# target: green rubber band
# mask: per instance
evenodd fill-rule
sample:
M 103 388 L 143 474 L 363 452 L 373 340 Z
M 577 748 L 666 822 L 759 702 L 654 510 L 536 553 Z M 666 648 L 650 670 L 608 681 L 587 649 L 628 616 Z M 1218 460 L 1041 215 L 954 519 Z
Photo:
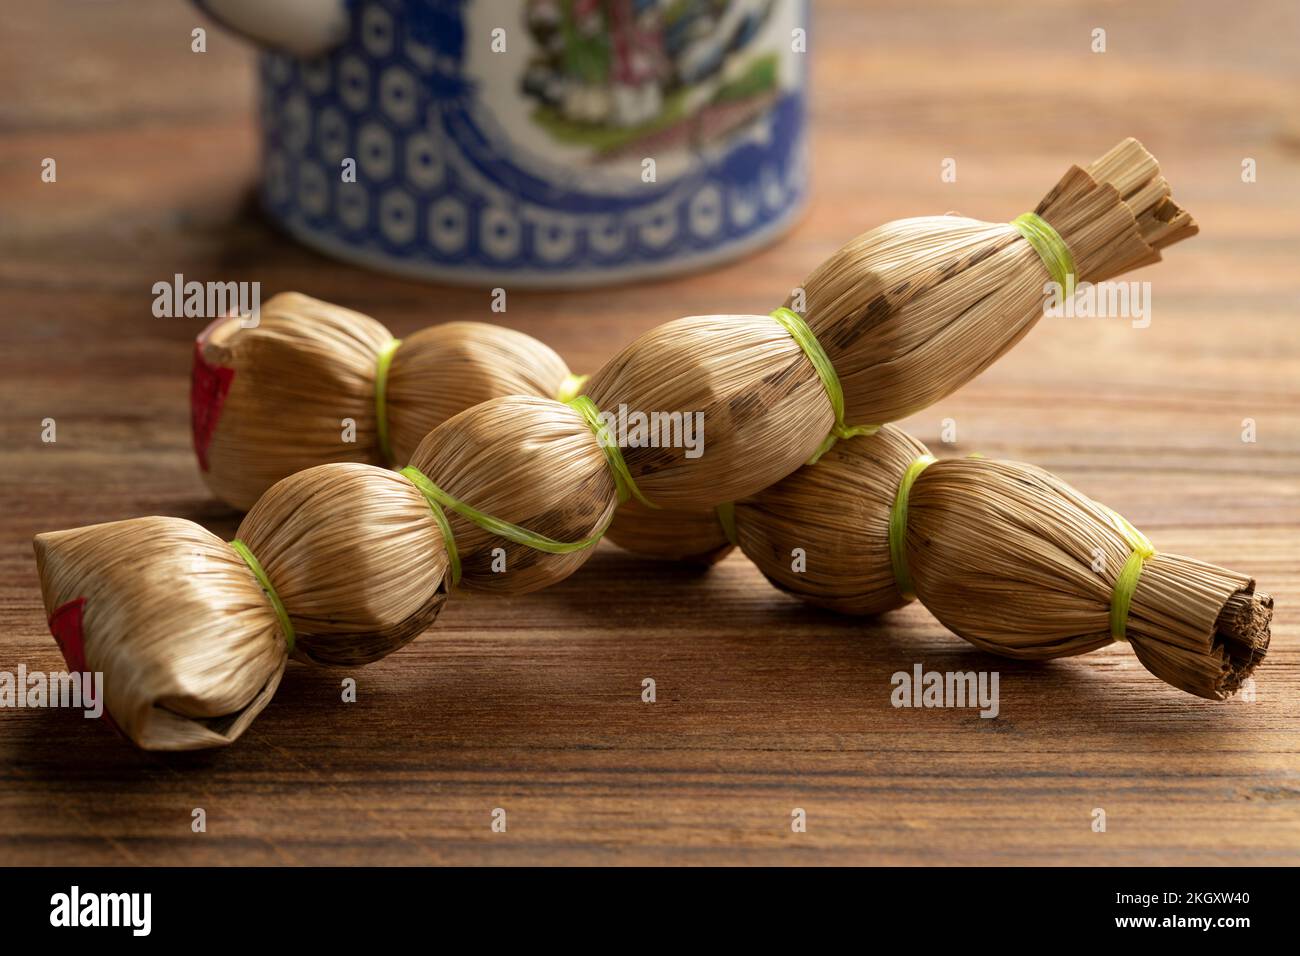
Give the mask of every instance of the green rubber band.
M 906 542 L 905 538 L 909 500 L 911 488 L 918 476 L 938 459 L 929 454 L 923 454 L 912 461 L 902 476 L 890 513 L 889 522 L 889 546 L 891 565 L 896 583 L 901 594 L 908 602 L 916 599 L 906 559 Z
M 377 358 L 375 390 L 375 405 L 379 446 L 385 463 L 391 464 L 393 459 L 389 437 L 387 410 L 387 382 L 389 370 L 394 354 L 401 343 L 400 339 L 392 338 L 380 350 Z
M 1072 254 L 1062 238 L 1051 225 L 1035 213 L 1029 212 L 1017 217 L 1011 223 L 1038 253 L 1052 278 L 1062 288 L 1064 295 L 1072 295 L 1076 282 L 1076 268 Z
M 288 613 L 264 569 L 244 542 L 235 538 L 229 545 L 244 561 L 250 569 L 260 586 L 272 603 L 285 637 L 287 651 L 292 654 L 295 644 L 296 636 Z
M 409 479 L 426 499 L 431 512 L 441 531 L 448 556 L 452 587 L 458 586 L 461 576 L 461 564 L 453 532 L 442 505 L 433 493 L 439 491 L 420 471 L 412 466 L 407 466 L 398 472 Z
M 570 372 L 561 383 L 555 396 L 556 401 L 564 403 L 570 402 L 580 394 L 582 388 L 590 377 L 590 375 L 576 375 Z
M 835 422 L 830 432 L 807 464 L 815 464 L 838 440 L 877 433 L 881 425 L 849 426 L 845 424 L 845 405 L 842 387 L 832 364 L 809 325 L 800 315 L 786 307 L 780 307 L 770 314 L 794 339 L 809 360 L 821 380 L 835 416 Z
M 1123 517 L 1111 509 L 1098 503 L 1098 507 L 1107 514 L 1132 549 L 1114 583 L 1110 611 L 1110 627 L 1112 638 L 1118 642 L 1128 643 L 1126 625 L 1135 591 L 1146 562 L 1158 553 L 1147 537 Z
M 603 537 L 609 522 L 594 535 L 576 542 L 561 542 L 489 515 L 455 498 L 441 489 L 413 465 L 401 468 L 400 473 L 412 481 L 429 500 L 455 512 L 491 533 L 542 552 L 553 554 L 564 554 L 573 553 L 593 546 Z
M 619 446 L 603 420 L 595 403 L 585 395 L 578 395 L 565 403 L 580 414 L 594 433 L 611 469 L 615 483 L 620 505 L 633 497 L 648 507 L 656 509 L 660 507 L 646 498 L 637 486 L 624 459 Z
M 735 507 L 734 502 L 725 502 L 715 507 L 715 512 L 727 538 L 731 545 L 738 546 L 738 540 L 735 521 Z

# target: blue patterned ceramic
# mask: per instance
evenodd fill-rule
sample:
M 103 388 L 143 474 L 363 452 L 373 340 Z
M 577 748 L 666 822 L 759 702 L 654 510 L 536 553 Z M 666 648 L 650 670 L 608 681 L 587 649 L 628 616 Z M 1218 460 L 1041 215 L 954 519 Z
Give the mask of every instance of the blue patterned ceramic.
M 807 25 L 799 0 L 281 0 L 282 5 L 248 0 L 200 0 L 212 16 L 269 45 L 261 59 L 264 202 L 271 215 L 300 240 L 341 259 L 435 280 L 562 286 L 626 280 L 694 268 L 737 255 L 773 237 L 791 221 L 805 195 L 805 56 L 791 39 Z M 355 159 L 355 182 L 343 181 L 348 159 Z M 647 158 L 654 161 L 655 182 L 646 182 Z

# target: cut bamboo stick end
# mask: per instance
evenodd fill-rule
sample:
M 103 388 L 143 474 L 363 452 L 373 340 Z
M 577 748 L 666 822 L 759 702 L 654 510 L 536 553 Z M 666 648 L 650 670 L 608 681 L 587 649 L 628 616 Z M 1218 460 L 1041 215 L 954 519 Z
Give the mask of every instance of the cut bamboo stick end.
M 1224 655 L 1223 679 L 1218 690 L 1222 699 L 1236 693 L 1266 656 L 1270 641 L 1274 600 L 1272 596 L 1264 592 L 1239 591 L 1231 596 L 1220 613 L 1216 623 L 1215 648 L 1221 648 Z
M 1171 198 L 1172 190 L 1154 157 L 1136 139 L 1128 138 L 1085 167 L 1072 167 L 1035 210 L 1054 226 L 1072 252 L 1080 281 L 1099 282 L 1160 260 L 1160 249 L 1196 235 L 1197 227 L 1191 215 Z
M 1142 239 L 1153 249 L 1159 249 L 1195 235 L 1199 229 L 1192 216 L 1172 199 L 1172 189 L 1161 173 L 1159 163 L 1139 141 L 1130 136 L 1084 169 L 1096 182 L 1113 186 L 1134 217 Z
M 1221 602 L 1196 611 L 1194 602 L 1169 605 L 1168 596 L 1156 602 L 1149 593 L 1139 612 L 1146 623 L 1138 628 L 1130 628 L 1130 646 L 1142 665 L 1156 677 L 1183 691 L 1208 700 L 1222 701 L 1234 696 L 1265 658 L 1269 643 L 1273 603 L 1271 595 L 1254 590 L 1254 581 L 1238 577 L 1240 585 L 1222 592 Z M 1234 573 L 1173 555 L 1160 556 L 1171 564 L 1151 564 L 1146 571 L 1164 577 L 1163 585 L 1176 581 L 1191 585 L 1195 575 L 1209 572 L 1201 584 L 1214 589 L 1214 579 L 1221 581 Z M 1154 629 L 1150 624 L 1164 617 L 1165 623 Z M 1206 611 L 1215 615 L 1211 622 Z M 1180 628 L 1177 618 L 1183 616 Z
M 1139 228 L 1145 240 L 1155 249 L 1160 249 L 1196 235 L 1199 231 L 1199 226 L 1187 211 L 1170 198 L 1147 212 L 1138 218 Z

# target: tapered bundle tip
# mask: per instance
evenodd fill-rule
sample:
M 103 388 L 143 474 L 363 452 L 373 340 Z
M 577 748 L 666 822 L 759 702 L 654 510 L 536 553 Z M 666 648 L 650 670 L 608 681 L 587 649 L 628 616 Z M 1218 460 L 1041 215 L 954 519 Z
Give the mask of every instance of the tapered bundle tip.
M 1217 699 L 1223 699 L 1237 692 L 1243 683 L 1266 656 L 1270 641 L 1274 601 L 1272 595 L 1262 592 L 1243 592 L 1236 592 L 1224 607 L 1216 623 L 1215 645 L 1221 649 L 1223 661 Z
M 1208 700 L 1223 701 L 1236 694 L 1265 658 L 1269 644 L 1273 604 L 1272 596 L 1255 590 L 1252 580 L 1245 587 L 1230 594 L 1222 605 L 1212 626 L 1201 634 L 1162 635 L 1159 639 L 1136 635 L 1132 641 L 1133 651 L 1144 666 L 1153 674 L 1180 689 Z

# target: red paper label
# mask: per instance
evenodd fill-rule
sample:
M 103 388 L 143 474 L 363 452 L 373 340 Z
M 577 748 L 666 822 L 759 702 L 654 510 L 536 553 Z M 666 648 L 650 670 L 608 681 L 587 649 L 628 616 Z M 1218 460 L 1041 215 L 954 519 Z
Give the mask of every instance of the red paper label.
M 208 471 L 207 451 L 234 375 L 234 369 L 210 364 L 203 356 L 203 336 L 195 344 L 191 389 L 191 417 L 193 444 L 202 471 Z
M 82 630 L 82 617 L 85 598 L 78 598 L 61 605 L 49 618 L 49 628 L 59 647 L 70 672 L 83 673 L 87 671 Z
M 68 602 L 59 607 L 49 618 L 49 628 L 61 651 L 70 673 L 88 675 L 90 671 L 86 664 L 83 634 L 83 612 L 85 601 L 84 596 Z M 121 732 L 120 728 L 105 708 L 102 715 L 112 727 Z M 82 692 L 89 695 L 89 688 Z

